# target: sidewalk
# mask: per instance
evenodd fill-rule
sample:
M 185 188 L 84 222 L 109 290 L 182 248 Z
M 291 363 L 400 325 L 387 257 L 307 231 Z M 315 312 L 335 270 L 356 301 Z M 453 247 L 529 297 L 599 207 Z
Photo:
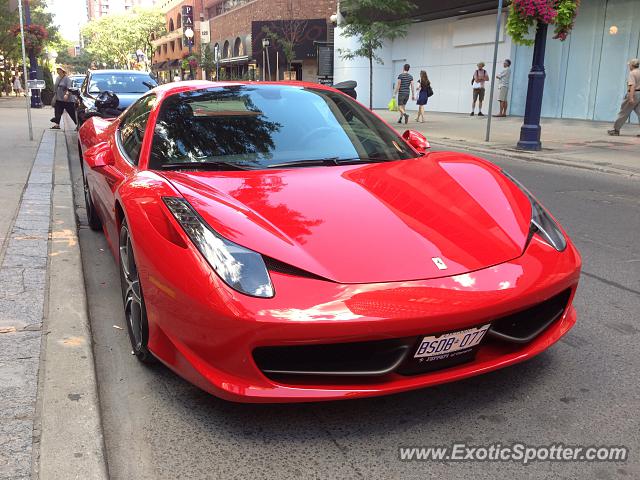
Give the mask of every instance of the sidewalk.
M 0 288 L 0 479 L 39 479 L 106 478 L 93 360 L 86 308 L 84 288 L 73 206 L 65 134 L 48 129 L 53 110 L 49 107 L 32 111 L 35 139 L 29 142 L 24 98 L 0 98 L 0 142 L 3 147 L 0 157 Z
M 619 137 L 607 136 L 607 130 L 612 128 L 611 123 L 562 119 L 543 119 L 541 140 L 543 149 L 538 152 L 527 152 L 516 149 L 523 117 L 492 118 L 490 143 L 485 141 L 487 117 L 471 117 L 467 114 L 460 114 L 433 112 L 425 111 L 425 123 L 414 122 L 416 112 L 409 110 L 410 119 L 408 124 L 397 125 L 399 114 L 385 110 L 375 110 L 378 114 L 401 132 L 408 128 L 421 131 L 434 146 L 458 149 L 466 149 L 483 154 L 503 155 L 530 161 L 540 161 L 632 176 L 640 176 L 640 137 L 636 137 L 640 132 L 635 115 L 631 118 L 636 123 L 624 125 Z

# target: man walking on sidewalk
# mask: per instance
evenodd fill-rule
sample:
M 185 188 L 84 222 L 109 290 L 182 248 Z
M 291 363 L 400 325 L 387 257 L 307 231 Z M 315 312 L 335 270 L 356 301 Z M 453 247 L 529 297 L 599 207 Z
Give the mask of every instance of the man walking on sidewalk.
M 406 112 L 406 107 L 409 97 L 409 93 L 411 93 L 411 99 L 415 100 L 415 94 L 413 81 L 413 77 L 409 74 L 410 64 L 405 64 L 402 73 L 398 76 L 394 94 L 397 94 L 397 99 L 398 109 L 400 113 L 400 117 L 397 123 L 401 123 L 404 117 L 405 125 L 408 121 L 409 116 Z
M 623 101 L 613 129 L 608 131 L 608 135 L 617 136 L 620 134 L 620 129 L 634 110 L 640 119 L 640 60 L 636 58 L 629 60 L 629 67 L 630 71 L 627 84 L 627 93 Z

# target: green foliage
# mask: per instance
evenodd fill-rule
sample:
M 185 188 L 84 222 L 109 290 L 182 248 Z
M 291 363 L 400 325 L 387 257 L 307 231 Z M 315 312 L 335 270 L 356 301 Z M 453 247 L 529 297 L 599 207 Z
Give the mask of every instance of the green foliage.
M 21 62 L 21 50 L 20 37 L 12 33 L 12 28 L 16 27 L 19 28 L 19 17 L 17 8 L 13 11 L 9 11 L 10 0 L 0 0 L 0 34 L 0 53 L 8 60 L 15 62 Z M 42 25 L 46 31 L 47 37 L 41 46 L 45 49 L 59 41 L 60 37 L 57 26 L 53 22 L 53 16 L 46 10 L 47 6 L 45 0 L 30 0 L 30 6 L 32 25 Z
M 355 50 L 347 49 L 340 49 L 339 52 L 343 59 L 353 59 L 358 57 L 367 58 L 369 62 L 370 91 L 369 106 L 372 107 L 373 62 L 383 63 L 382 59 L 376 53 L 383 45 L 385 41 L 405 36 L 407 31 L 407 19 L 410 13 L 415 7 L 414 3 L 408 0 L 342 0 L 341 9 L 345 14 L 345 21 L 341 24 L 343 28 L 342 35 L 349 37 L 358 37 L 361 46 Z
M 212 51 L 209 43 L 206 43 L 201 49 L 199 57 L 199 65 L 208 76 L 215 70 L 216 65 L 213 51 Z
M 96 62 L 128 68 L 130 63 L 131 55 L 141 48 L 150 59 L 153 51 L 152 42 L 154 37 L 160 36 L 165 33 L 165 17 L 159 10 L 151 9 L 135 9 L 133 13 L 116 14 L 108 15 L 92 21 L 85 25 L 82 30 L 87 42 L 86 50 Z

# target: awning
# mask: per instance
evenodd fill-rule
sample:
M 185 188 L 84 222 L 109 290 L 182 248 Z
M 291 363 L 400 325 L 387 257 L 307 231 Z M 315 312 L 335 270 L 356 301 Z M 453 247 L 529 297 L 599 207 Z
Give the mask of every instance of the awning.
M 162 70 L 165 68 L 166 68 L 167 61 L 162 61 L 162 62 L 155 64 L 153 64 L 151 68 L 154 70 Z
M 230 64 L 243 64 L 248 62 L 249 58 L 247 55 L 243 56 L 235 57 L 220 59 L 219 62 L 221 65 Z
M 409 18 L 411 22 L 420 22 L 472 14 L 497 9 L 498 4 L 497 0 L 448 0 L 444 2 L 441 0 L 413 0 L 416 8 L 411 11 Z M 378 19 L 395 19 L 400 17 L 396 15 L 385 14 L 373 9 L 369 9 L 369 15 L 373 20 Z
M 170 61 L 169 61 L 167 65 L 165 66 L 168 68 L 178 68 L 180 67 L 182 62 L 179 60 L 175 59 Z

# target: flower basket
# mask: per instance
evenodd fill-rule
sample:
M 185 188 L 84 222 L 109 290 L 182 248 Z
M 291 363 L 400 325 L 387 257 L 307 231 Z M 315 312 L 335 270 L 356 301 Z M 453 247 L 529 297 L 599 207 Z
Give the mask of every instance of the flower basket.
M 535 42 L 528 37 L 530 29 L 538 23 L 542 23 L 555 26 L 554 35 L 553 39 L 565 40 L 572 29 L 574 24 L 580 2 L 580 0 L 513 0 L 509 8 L 509 16 L 507 22 L 507 32 L 516 44 L 527 45 L 531 45 Z

